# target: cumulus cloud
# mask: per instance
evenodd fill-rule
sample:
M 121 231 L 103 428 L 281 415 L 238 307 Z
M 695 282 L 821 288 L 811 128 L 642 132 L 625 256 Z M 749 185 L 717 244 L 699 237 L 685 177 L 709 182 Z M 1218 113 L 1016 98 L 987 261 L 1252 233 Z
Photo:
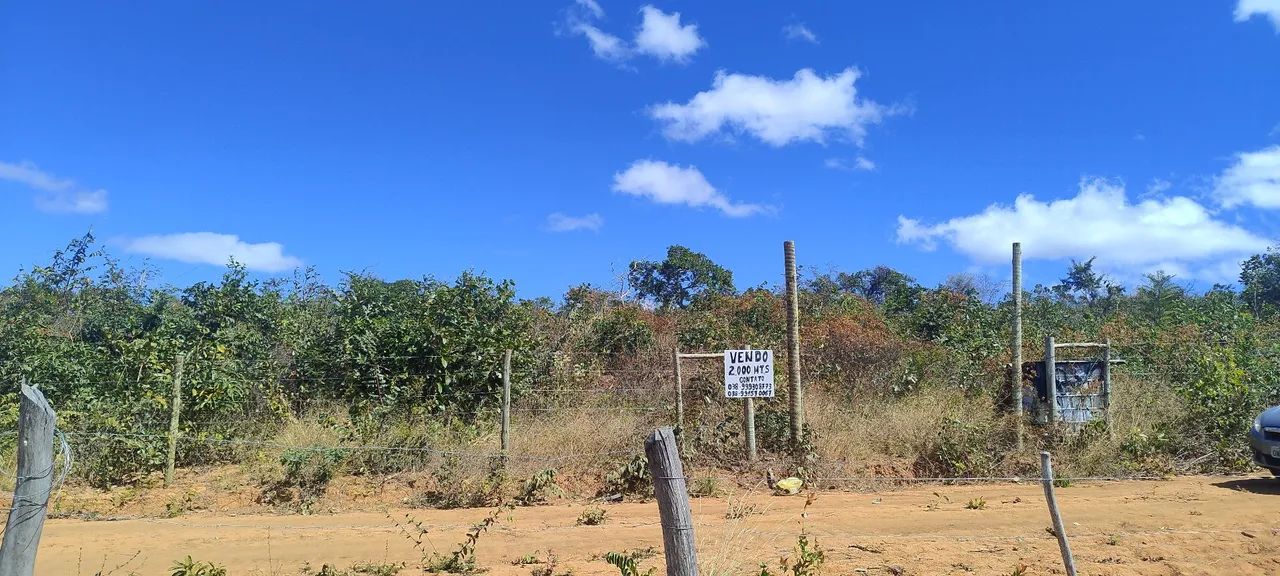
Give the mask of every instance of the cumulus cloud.
M 40 169 L 33 163 L 24 161 L 16 163 L 0 162 L 0 179 L 17 183 L 38 192 L 35 201 L 36 207 L 42 211 L 54 213 L 93 214 L 105 211 L 108 207 L 108 192 L 101 189 L 92 189 L 81 186 L 73 180 L 56 176 Z
M 712 207 L 731 217 L 745 217 L 769 211 L 770 207 L 754 204 L 733 202 L 724 194 L 714 188 L 695 166 L 683 167 L 661 161 L 637 160 L 626 170 L 614 175 L 613 191 L 647 199 L 661 204 L 684 205 L 692 207 Z
M 640 11 L 642 20 L 630 42 L 614 34 L 605 31 L 594 23 L 604 18 L 605 12 L 595 0 L 576 0 L 576 4 L 567 11 L 566 25 L 568 30 L 586 38 L 594 54 L 602 59 L 614 62 L 623 62 L 639 54 L 648 55 L 659 60 L 683 63 L 706 44 L 698 33 L 696 24 L 681 24 L 681 14 L 677 12 L 667 13 L 651 5 L 644 5 Z
M 838 74 L 822 77 L 810 69 L 801 69 L 790 79 L 776 80 L 762 76 L 717 72 L 711 90 L 700 92 L 683 105 L 670 102 L 652 107 L 649 114 L 664 125 L 664 135 L 673 140 L 696 141 L 725 131 L 749 134 L 772 146 L 781 146 L 800 141 L 822 142 L 831 137 L 846 139 L 861 144 L 868 126 L 880 122 L 891 110 L 868 99 L 859 99 L 855 84 L 861 73 L 855 68 L 847 68 Z
M 646 5 L 641 8 L 642 22 L 635 36 L 635 45 L 638 52 L 650 55 L 660 60 L 684 62 L 706 44 L 698 33 L 696 24 L 681 25 L 681 16 L 679 12 L 666 13 L 651 5 Z
M 589 44 L 594 54 L 601 59 L 612 61 L 621 61 L 630 57 L 631 51 L 630 47 L 620 38 L 603 31 L 594 25 L 579 22 L 573 25 L 573 30 L 587 38 Z
M 1220 271 L 1238 263 L 1243 256 L 1264 250 L 1270 241 L 1240 227 L 1218 220 L 1208 209 L 1192 199 L 1179 196 L 1130 202 L 1122 184 L 1099 179 L 1084 179 L 1075 197 L 1042 203 L 1030 195 L 1020 195 L 1011 206 L 993 205 L 974 215 L 959 217 L 932 225 L 899 215 L 897 233 L 897 242 L 932 250 L 941 242 L 981 263 L 1007 262 L 1009 246 L 1015 241 L 1022 242 L 1025 258 L 1056 259 L 1097 257 L 1108 265 L 1141 268 L 1192 271 L 1189 275 L 1218 280 Z
M 193 232 L 161 235 L 150 235 L 127 240 L 123 245 L 126 251 L 162 259 L 173 260 L 186 263 L 224 265 L 231 259 L 243 264 L 247 269 L 266 272 L 279 272 L 294 269 L 302 265 L 302 261 L 294 256 L 286 255 L 281 244 L 273 242 L 251 243 L 243 241 L 236 235 L 207 232 Z
M 605 14 L 603 8 L 594 0 L 576 0 L 576 4 L 589 13 L 593 17 L 597 19 L 603 18 Z
M 582 230 L 598 231 L 604 225 L 604 220 L 599 214 L 593 213 L 578 217 L 566 215 L 562 213 L 557 212 L 548 215 L 546 224 L 549 231 L 556 232 L 568 232 Z
M 802 41 L 818 45 L 819 41 L 815 33 L 803 24 L 790 24 L 783 27 L 783 35 L 788 39 Z
M 1280 0 L 1238 0 L 1234 13 L 1234 18 L 1236 22 L 1243 22 L 1248 20 L 1255 16 L 1259 16 L 1264 17 L 1270 20 L 1277 33 L 1280 33 Z
M 1215 179 L 1214 193 L 1223 207 L 1231 208 L 1243 205 L 1252 205 L 1260 208 L 1273 209 L 1280 208 L 1280 144 L 1254 152 L 1237 153 L 1235 162 Z

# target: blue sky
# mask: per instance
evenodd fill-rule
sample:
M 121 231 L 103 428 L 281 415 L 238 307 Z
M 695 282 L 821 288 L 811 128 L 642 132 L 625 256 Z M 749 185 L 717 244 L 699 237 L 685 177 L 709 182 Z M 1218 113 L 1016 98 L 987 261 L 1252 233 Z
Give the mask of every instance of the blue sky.
M 781 241 L 795 239 L 800 261 L 811 272 L 890 265 L 933 285 L 955 272 L 982 272 L 1004 282 L 1010 241 L 1023 241 L 1029 283 L 1056 281 L 1070 258 L 1098 257 L 1099 267 L 1125 282 L 1160 267 L 1199 287 L 1234 277 L 1238 261 L 1280 238 L 1280 0 L 1177 2 L 950 2 L 717 3 L 568 1 L 507 3 L 157 2 L 120 7 L 62 2 L 6 3 L 0 10 L 0 267 L 7 278 L 90 228 L 127 262 L 157 266 L 165 280 L 180 284 L 216 277 L 233 254 L 263 276 L 311 265 L 332 281 L 349 269 L 391 277 L 452 276 L 467 268 L 516 280 L 522 296 L 557 296 L 579 281 L 611 286 L 633 258 L 660 258 L 668 244 L 685 244 L 734 270 L 739 287 L 781 283 Z

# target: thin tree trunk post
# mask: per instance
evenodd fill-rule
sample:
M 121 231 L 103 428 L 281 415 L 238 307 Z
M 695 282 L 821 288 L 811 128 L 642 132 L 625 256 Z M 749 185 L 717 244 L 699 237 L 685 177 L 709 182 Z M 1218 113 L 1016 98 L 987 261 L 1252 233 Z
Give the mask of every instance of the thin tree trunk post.
M 168 444 L 164 483 L 166 487 L 172 485 L 174 481 L 176 458 L 176 450 L 179 428 L 182 403 L 182 382 L 186 356 L 185 353 L 178 353 L 176 361 L 172 386 L 171 410 L 168 440 Z
M 662 531 L 667 576 L 698 576 L 698 566 L 694 531 L 688 497 L 687 480 L 678 451 L 674 433 L 672 427 L 662 427 L 655 430 L 645 441 L 645 451 L 654 487 L 655 498 L 658 504 Z
M 1050 453 L 1046 451 L 1041 451 L 1040 456 L 1042 467 L 1042 483 L 1051 518 L 1054 531 L 1058 541 L 1067 576 L 1076 576 L 1076 572 L 1073 557 L 1065 531 L 1064 523 L 1061 517 L 1054 492 L 1054 480 Z
M 745 447 L 748 459 L 751 463 L 757 461 L 758 457 L 756 443 L 754 398 L 746 397 L 743 405 L 745 438 Z
M 1056 424 L 1058 417 L 1056 378 L 1055 343 L 1053 335 L 1046 335 L 1045 340 L 1044 365 L 1044 373 L 1046 385 L 1046 399 L 1048 407 L 1048 424 L 1052 425 Z
M 684 429 L 684 400 L 681 369 L 680 352 L 678 346 L 673 349 L 673 364 L 675 384 L 676 400 L 676 425 L 677 429 Z
M 506 350 L 503 358 L 502 381 L 503 387 L 501 413 L 501 449 L 505 458 L 510 448 L 510 415 L 511 393 L 511 378 L 510 380 L 512 351 Z
M 1112 392 L 1111 364 L 1112 360 L 1111 351 L 1111 339 L 1107 338 L 1104 342 L 1103 355 L 1103 370 L 1102 375 L 1103 379 L 1102 383 L 1104 400 L 1104 413 L 1105 423 L 1109 435 L 1113 437 L 1115 434 L 1113 429 L 1111 396 Z
M 798 294 L 798 283 L 794 242 L 787 239 L 784 243 L 785 280 L 787 299 L 787 324 L 788 370 L 790 420 L 790 440 L 793 446 L 797 445 L 802 435 L 804 421 L 803 406 L 803 389 L 801 381 Z
M 1011 377 L 1013 412 L 1015 417 L 1015 430 L 1016 448 L 1020 451 L 1023 447 L 1023 418 L 1022 371 L 1022 284 L 1021 249 L 1020 242 L 1013 242 L 1012 247 L 1012 294 L 1013 302 L 1012 351 L 1012 364 Z
M 13 498 L 0 548 L 0 576 L 31 576 L 34 572 L 36 556 L 52 490 L 54 473 L 53 448 L 56 414 L 40 391 L 24 382 L 21 386 L 16 481 Z

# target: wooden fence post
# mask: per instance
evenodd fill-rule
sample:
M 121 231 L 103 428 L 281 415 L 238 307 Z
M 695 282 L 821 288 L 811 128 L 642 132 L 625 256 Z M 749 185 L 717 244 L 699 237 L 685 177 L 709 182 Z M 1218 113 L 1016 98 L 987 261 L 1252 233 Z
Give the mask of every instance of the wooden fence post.
M 179 432 L 180 416 L 182 401 L 181 393 L 186 354 L 180 352 L 177 356 L 172 385 L 171 412 L 168 440 L 168 444 L 164 483 L 166 487 L 172 485 L 175 473 L 177 440 Z
M 744 416 L 745 444 L 748 460 L 753 463 L 758 460 L 756 441 L 754 399 L 750 397 L 746 397 L 743 406 Z
M 511 392 L 511 378 L 510 380 L 512 351 L 506 349 L 503 360 L 502 377 L 503 387 L 501 411 L 501 449 L 505 458 L 510 448 L 510 414 Z
M 673 347 L 673 362 L 675 383 L 676 401 L 676 423 L 677 429 L 684 429 L 684 401 L 681 366 L 679 346 Z
M 1013 309 L 1011 376 L 1013 412 L 1015 417 L 1015 433 L 1016 447 L 1020 452 L 1023 447 L 1023 418 L 1022 367 L 1022 258 L 1020 242 L 1013 242 L 1012 247 L 1012 295 Z
M 1050 453 L 1046 451 L 1041 451 L 1040 456 L 1042 467 L 1042 483 L 1051 518 L 1054 531 L 1058 541 L 1067 576 L 1077 576 L 1073 557 L 1065 531 L 1064 525 L 1057 504 L 1054 492 L 1054 480 Z
M 698 572 L 695 538 L 688 496 L 687 480 L 678 451 L 674 433 L 672 427 L 659 427 L 645 440 L 645 451 L 659 509 L 667 576 L 697 576 Z
M 790 424 L 790 440 L 793 446 L 797 445 L 802 436 L 804 416 L 803 411 L 803 389 L 801 381 L 798 294 L 798 282 L 794 242 L 787 239 L 784 243 L 785 280 L 787 303 L 787 329 Z
M 53 448 L 56 414 L 40 391 L 23 383 L 20 397 L 16 484 L 0 551 L 0 576 L 31 576 L 34 572 L 35 560 L 53 486 L 54 469 Z

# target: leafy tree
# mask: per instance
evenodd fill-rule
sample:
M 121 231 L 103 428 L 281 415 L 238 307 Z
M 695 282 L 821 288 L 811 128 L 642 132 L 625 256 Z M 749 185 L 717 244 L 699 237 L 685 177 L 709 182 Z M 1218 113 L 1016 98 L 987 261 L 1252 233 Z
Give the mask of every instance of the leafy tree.
M 660 262 L 648 261 L 634 261 L 629 266 L 628 282 L 641 298 L 652 300 L 663 310 L 682 309 L 691 305 L 696 298 L 706 294 L 730 295 L 736 293 L 731 272 L 715 263 L 705 255 L 674 244 L 668 248 L 666 259 Z
M 1138 289 L 1133 299 L 1134 309 L 1140 317 L 1153 326 L 1161 326 L 1171 321 L 1173 317 L 1183 307 L 1186 296 L 1186 289 L 1174 282 L 1175 277 L 1162 271 L 1146 275 L 1146 281 Z
M 1243 297 L 1256 317 L 1272 313 L 1280 303 L 1280 254 L 1275 247 L 1269 247 L 1264 254 L 1254 254 L 1243 263 L 1239 279 L 1243 289 Z

